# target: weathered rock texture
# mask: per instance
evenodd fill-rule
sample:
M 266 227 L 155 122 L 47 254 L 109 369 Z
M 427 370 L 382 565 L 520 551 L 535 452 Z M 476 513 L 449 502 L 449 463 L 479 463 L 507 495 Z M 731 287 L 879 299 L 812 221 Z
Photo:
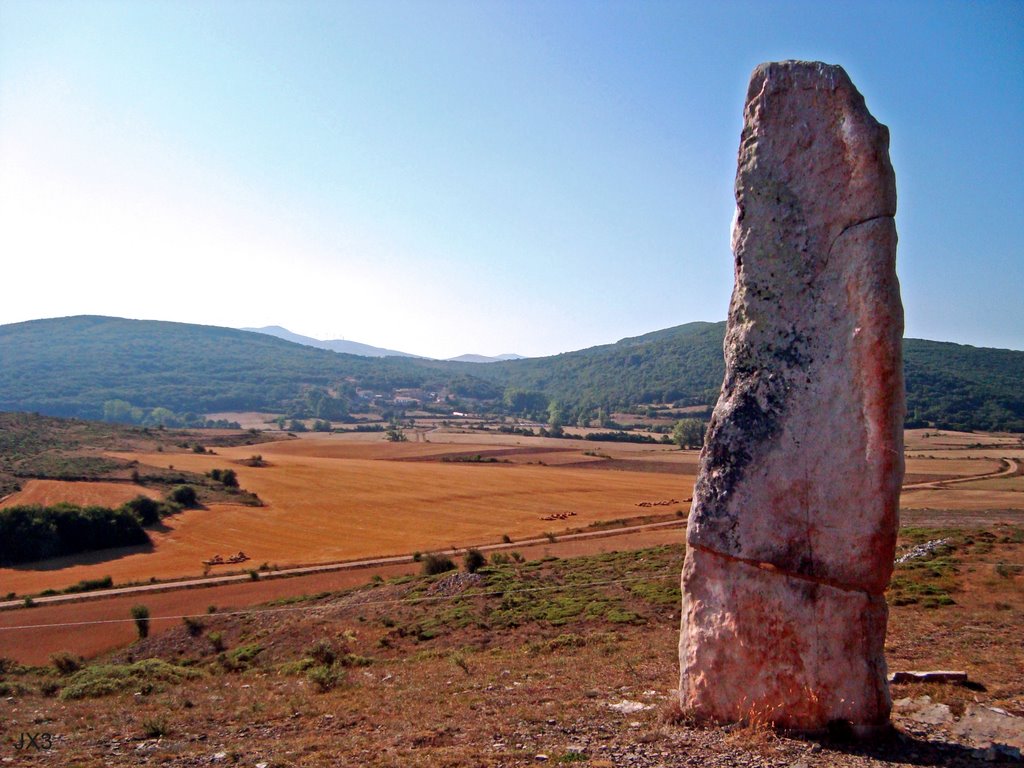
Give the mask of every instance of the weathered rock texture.
M 888 131 L 869 114 L 861 97 L 842 67 L 791 61 L 761 65 L 753 72 L 747 98 L 736 180 L 737 213 L 733 228 L 735 282 L 725 343 L 726 375 L 705 441 L 687 534 L 688 549 L 684 566 L 680 696 L 684 709 L 701 718 L 722 721 L 756 720 L 797 729 L 820 729 L 837 720 L 865 727 L 887 723 L 890 707 L 883 650 L 887 613 L 883 594 L 892 572 L 903 461 L 902 308 L 895 268 L 895 179 L 888 157 Z

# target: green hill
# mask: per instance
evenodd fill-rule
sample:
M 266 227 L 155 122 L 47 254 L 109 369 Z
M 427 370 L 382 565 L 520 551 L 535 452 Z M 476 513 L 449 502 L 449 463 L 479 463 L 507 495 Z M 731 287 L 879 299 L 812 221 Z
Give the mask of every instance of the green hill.
M 628 407 L 645 403 L 714 404 L 724 372 L 722 349 L 725 323 L 691 323 L 604 345 L 544 358 L 529 358 L 482 365 L 395 357 L 369 358 L 307 347 L 259 333 L 190 324 L 80 316 L 0 326 L 0 410 L 17 410 L 86 418 L 119 418 L 126 406 L 159 410 L 157 416 L 178 415 L 186 422 L 204 413 L 232 410 L 264 410 L 319 418 L 344 419 L 357 403 L 356 389 L 367 389 L 386 396 L 401 388 L 419 388 L 482 401 L 488 409 L 500 410 L 505 390 L 535 392 L 540 400 L 554 399 L 572 412 Z M 904 341 L 909 423 L 945 428 L 1024 431 L 1024 352 L 909 339 Z
M 501 386 L 541 392 L 567 405 L 589 407 L 619 407 L 645 403 L 679 402 L 689 405 L 715 403 L 724 374 L 723 343 L 725 323 L 695 322 L 604 345 L 548 357 L 492 363 L 474 370 L 475 374 Z
M 77 316 L 0 326 L 0 410 L 36 411 L 51 415 L 103 419 L 105 403 L 119 399 L 140 408 L 161 408 L 185 415 L 228 410 L 263 410 L 307 413 L 314 417 L 343 418 L 353 401 L 356 386 L 385 391 L 401 387 L 438 387 L 452 377 L 428 363 L 401 358 L 368 358 L 307 347 L 264 334 L 210 326 L 92 316 Z

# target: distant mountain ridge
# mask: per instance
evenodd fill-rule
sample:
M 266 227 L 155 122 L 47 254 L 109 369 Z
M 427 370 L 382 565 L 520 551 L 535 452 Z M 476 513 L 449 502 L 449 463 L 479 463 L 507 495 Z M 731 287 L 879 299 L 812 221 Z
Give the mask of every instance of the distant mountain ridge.
M 294 333 L 285 328 L 276 325 L 257 328 L 247 327 L 240 330 L 265 334 L 303 345 L 332 351 L 369 357 L 382 357 L 393 356 L 423 359 L 435 359 L 415 354 L 382 348 L 353 341 L 339 339 L 333 340 L 322 340 Z M 446 359 L 451 362 L 488 363 L 522 359 L 522 355 L 511 353 L 494 356 L 488 356 L 476 354 L 466 354 Z
M 363 343 L 341 339 L 329 340 L 321 340 L 292 332 L 285 328 L 276 325 L 257 328 L 247 327 L 239 330 L 266 334 L 295 343 L 341 353 L 352 354 L 368 357 L 383 357 L 392 356 L 418 358 L 422 356 L 409 353 L 377 347 Z
M 713 405 L 725 372 L 722 349 L 725 323 L 695 322 L 561 355 L 480 364 L 396 356 L 370 357 L 301 345 L 267 334 L 212 326 L 79 315 L 0 326 L 0 410 L 97 419 L 141 409 L 191 416 L 221 411 L 265 411 L 300 418 L 345 419 L 372 403 L 384 413 L 401 412 L 398 390 L 416 390 L 427 395 L 413 395 L 439 414 L 479 407 L 501 413 L 510 393 L 531 393 L 531 401 L 556 401 L 567 423 L 611 410 L 652 404 Z M 950 429 L 1024 431 L 1024 352 L 910 339 L 903 340 L 909 424 Z
M 452 362 L 481 363 L 491 363 L 525 359 L 523 356 L 513 353 L 507 353 L 495 356 L 487 356 L 476 354 L 466 354 L 451 358 L 447 358 L 447 361 Z

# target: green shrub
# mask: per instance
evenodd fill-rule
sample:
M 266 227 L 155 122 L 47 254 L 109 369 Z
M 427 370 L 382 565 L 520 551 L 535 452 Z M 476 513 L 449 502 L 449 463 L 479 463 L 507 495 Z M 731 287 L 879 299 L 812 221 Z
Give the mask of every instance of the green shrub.
M 110 588 L 113 587 L 113 581 L 111 576 L 94 579 L 85 579 L 80 581 L 76 584 L 64 589 L 63 593 L 71 594 Z
M 347 681 L 347 674 L 342 666 L 337 664 L 333 664 L 329 666 L 325 665 L 318 666 L 309 671 L 307 675 L 308 679 L 314 684 L 319 692 L 325 693 L 342 684 Z
M 156 524 L 160 519 L 161 503 L 147 496 L 140 494 L 133 499 L 123 504 L 122 509 L 128 510 L 136 516 L 142 526 L 148 526 Z
M 239 646 L 231 651 L 223 654 L 219 658 L 220 663 L 225 670 L 233 672 L 243 671 L 249 669 L 253 664 L 256 658 L 263 650 L 262 646 L 255 644 L 248 644 Z
M 169 727 L 165 718 L 161 717 L 147 718 L 142 721 L 143 734 L 146 739 L 156 739 L 168 735 L 170 731 Z
M 189 616 L 183 617 L 183 622 L 190 636 L 195 637 L 199 636 L 205 628 L 205 624 L 200 618 Z
M 463 560 L 465 572 L 474 573 L 487 564 L 487 559 L 480 550 L 474 548 L 468 550 L 465 554 Z
M 239 486 L 235 470 L 230 469 L 213 469 L 208 474 L 214 481 L 219 482 L 226 487 L 235 488 Z
M 144 605 L 135 605 L 130 610 L 131 615 L 135 622 L 139 638 L 143 639 L 147 637 L 149 633 L 150 619 L 150 613 L 148 608 Z
M 68 700 L 97 697 L 137 687 L 153 687 L 157 682 L 174 683 L 199 677 L 198 671 L 171 664 L 160 659 L 152 658 L 143 660 L 127 665 L 97 665 L 86 667 L 72 675 L 60 695 L 61 699 Z
M 83 663 L 83 657 L 74 655 L 68 651 L 60 651 L 50 655 L 51 663 L 59 674 L 64 675 L 69 675 L 81 670 Z
M 326 666 L 332 665 L 337 658 L 337 653 L 330 641 L 323 639 L 318 641 L 309 649 L 308 654 L 316 663 Z
M 174 487 L 168 495 L 168 499 L 173 502 L 187 508 L 195 508 L 198 504 L 198 497 L 194 486 L 183 484 Z
M 434 554 L 428 554 L 422 558 L 422 573 L 429 576 L 439 574 L 456 569 L 456 565 L 449 556 Z

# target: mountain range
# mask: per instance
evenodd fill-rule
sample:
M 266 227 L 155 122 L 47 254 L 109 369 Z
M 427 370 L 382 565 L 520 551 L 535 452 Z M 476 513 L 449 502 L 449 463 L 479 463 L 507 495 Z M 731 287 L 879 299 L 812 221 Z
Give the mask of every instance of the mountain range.
M 343 353 L 372 357 L 383 357 L 392 356 L 428 359 L 420 355 L 382 348 L 344 339 L 322 340 L 294 333 L 280 326 L 267 326 L 258 328 L 247 327 L 240 330 L 262 333 L 303 345 Z M 448 360 L 455 362 L 486 363 L 498 362 L 507 360 L 522 359 L 522 356 L 515 354 L 504 354 L 496 356 L 487 356 L 476 354 L 465 354 Z
M 345 419 L 371 403 L 391 413 L 396 391 L 418 389 L 439 413 L 476 408 L 500 412 L 512 402 L 530 401 L 535 415 L 554 401 L 567 419 L 597 412 L 662 403 L 712 406 L 724 374 L 722 351 L 725 323 L 689 323 L 608 344 L 549 357 L 501 361 L 485 365 L 402 356 L 368 357 L 299 344 L 267 334 L 213 326 L 77 315 L 0 326 L 0 409 L 96 419 L 105 417 L 170 422 L 173 415 L 190 424 L 203 414 L 222 411 L 264 411 L 308 418 Z M 1024 430 L 1024 352 L 906 338 L 904 348 L 909 424 L 953 429 Z

